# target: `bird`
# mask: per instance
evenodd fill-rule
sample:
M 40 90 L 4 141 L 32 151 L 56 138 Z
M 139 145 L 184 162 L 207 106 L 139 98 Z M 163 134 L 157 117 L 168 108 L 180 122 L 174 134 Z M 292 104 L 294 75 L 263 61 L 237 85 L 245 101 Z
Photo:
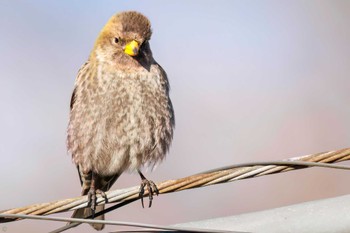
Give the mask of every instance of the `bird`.
M 82 189 L 81 195 L 88 195 L 89 207 L 76 210 L 73 214 L 72 218 L 84 218 L 104 209 L 104 205 L 96 206 L 96 196 L 99 194 L 105 198 L 105 194 L 123 172 L 138 172 L 141 178 L 140 197 L 143 205 L 143 196 L 145 187 L 149 194 L 149 207 L 151 206 L 153 193 L 159 194 L 156 185 L 142 174 L 141 169 L 145 167 L 153 169 L 156 165 L 163 161 L 168 152 L 172 141 L 175 124 L 175 119 L 173 107 L 169 94 L 170 88 L 166 72 L 154 59 L 152 53 L 149 42 L 152 34 L 151 24 L 148 18 L 141 13 L 134 11 L 125 11 L 113 15 L 99 33 L 89 57 L 79 70 L 75 81 L 74 88 L 71 98 L 69 120 L 67 131 L 67 148 L 78 171 Z M 93 229 L 100 230 L 104 228 L 104 224 L 92 224 Z M 96 216 L 96 219 L 104 219 L 104 215 Z

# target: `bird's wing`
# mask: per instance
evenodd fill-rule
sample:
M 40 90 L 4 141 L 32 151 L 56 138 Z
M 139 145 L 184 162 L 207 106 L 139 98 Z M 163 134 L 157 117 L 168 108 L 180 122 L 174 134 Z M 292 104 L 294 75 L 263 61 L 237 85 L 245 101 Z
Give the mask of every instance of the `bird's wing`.
M 168 96 L 169 96 L 170 88 L 170 86 L 166 71 L 157 63 L 155 63 L 156 67 L 158 68 L 160 72 L 162 77 L 163 77 L 164 83 L 162 84 L 164 89 L 166 90 Z M 168 105 L 171 116 L 171 123 L 172 127 L 175 127 L 175 117 L 172 103 L 169 97 L 168 101 Z
M 82 75 L 85 74 L 86 71 L 89 65 L 89 61 L 88 61 L 84 63 L 79 70 L 77 76 L 76 81 L 77 79 L 76 83 L 77 83 L 78 80 L 80 80 Z M 75 84 L 75 85 L 71 98 L 70 105 L 70 109 L 71 111 L 75 102 L 77 89 L 78 86 Z
M 75 100 L 76 91 L 77 87 L 75 87 L 72 94 L 70 104 L 70 110 L 72 110 Z

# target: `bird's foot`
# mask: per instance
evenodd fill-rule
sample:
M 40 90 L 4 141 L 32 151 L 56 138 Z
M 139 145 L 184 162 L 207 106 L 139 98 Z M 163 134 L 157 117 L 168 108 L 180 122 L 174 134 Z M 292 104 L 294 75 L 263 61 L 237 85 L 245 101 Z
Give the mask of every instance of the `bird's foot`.
M 142 207 L 144 208 L 144 204 L 143 197 L 145 189 L 145 186 L 148 192 L 149 200 L 149 208 L 152 206 L 153 194 L 156 194 L 158 197 L 159 191 L 155 183 L 154 182 L 143 177 L 141 183 L 139 191 L 139 196 L 141 200 Z
M 94 216 L 96 208 L 97 203 L 97 199 L 96 195 L 99 194 L 106 200 L 107 203 L 107 197 L 105 193 L 102 190 L 98 189 L 90 188 L 89 192 L 88 193 L 88 204 L 90 207 L 92 211 L 92 218 L 94 218 Z

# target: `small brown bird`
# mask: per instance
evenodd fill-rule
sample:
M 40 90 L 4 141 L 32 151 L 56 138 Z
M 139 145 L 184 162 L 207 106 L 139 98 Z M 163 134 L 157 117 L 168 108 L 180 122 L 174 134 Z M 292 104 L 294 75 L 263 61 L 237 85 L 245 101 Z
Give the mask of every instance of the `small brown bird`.
M 153 58 L 149 42 L 152 35 L 150 21 L 143 15 L 132 10 L 114 15 L 103 28 L 96 41 L 93 49 L 87 61 L 80 69 L 77 76 L 70 106 L 70 119 L 68 127 L 67 146 L 77 167 L 82 187 L 82 195 L 88 195 L 91 208 L 80 209 L 75 211 L 72 217 L 83 218 L 94 214 L 94 212 L 103 210 L 105 206 L 96 206 L 96 194 L 104 194 L 124 171 L 138 171 L 142 179 L 140 191 L 142 197 L 144 186 L 149 190 L 151 206 L 152 194 L 158 192 L 155 184 L 144 177 L 139 169 L 144 166 L 152 167 L 164 159 L 172 140 L 174 124 L 174 114 L 172 105 L 169 95 L 169 84 L 166 73 L 158 63 Z M 93 224 L 94 229 L 103 230 L 104 224 Z M 104 219 L 103 215 L 95 218 Z

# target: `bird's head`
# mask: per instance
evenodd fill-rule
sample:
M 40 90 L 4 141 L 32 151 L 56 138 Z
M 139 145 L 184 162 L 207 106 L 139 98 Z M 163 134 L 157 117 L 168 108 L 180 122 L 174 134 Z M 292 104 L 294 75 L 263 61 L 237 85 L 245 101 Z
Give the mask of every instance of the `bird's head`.
M 150 40 L 152 34 L 150 21 L 143 14 L 133 11 L 126 11 L 112 16 L 100 33 L 96 41 L 93 52 L 97 59 L 101 60 L 110 61 L 117 64 L 118 66 L 129 65 L 132 60 L 142 63 L 146 60 L 150 60 L 152 56 L 148 41 Z

